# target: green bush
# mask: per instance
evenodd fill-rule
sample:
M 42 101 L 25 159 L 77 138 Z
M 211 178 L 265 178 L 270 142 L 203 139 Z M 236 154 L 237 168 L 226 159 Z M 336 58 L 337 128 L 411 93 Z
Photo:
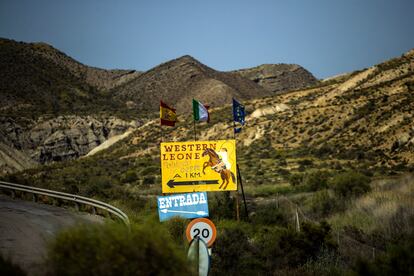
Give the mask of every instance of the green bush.
M 312 212 L 314 217 L 320 218 L 325 217 L 334 213 L 334 212 L 341 211 L 345 209 L 345 203 L 342 199 L 337 197 L 329 192 L 329 190 L 322 190 L 313 194 L 310 199 L 310 208 Z
M 281 237 L 278 245 L 278 249 L 275 256 L 278 260 L 277 264 L 283 267 L 284 266 L 296 267 L 302 265 L 309 261 L 317 258 L 321 252 L 328 250 L 329 251 L 335 251 L 337 247 L 331 235 L 331 227 L 325 222 L 321 222 L 320 225 L 311 223 L 303 223 L 301 226 L 301 232 L 297 232 L 287 229 Z
M 313 161 L 309 159 L 302 159 L 304 160 L 299 160 L 297 163 L 302 166 L 304 166 L 304 167 L 313 165 Z
M 305 174 L 304 178 L 303 179 L 303 183 L 307 189 L 307 190 L 311 191 L 315 191 L 323 189 L 327 187 L 327 182 L 329 175 L 330 174 L 325 171 L 318 170 L 314 170 Z
M 337 247 L 332 238 L 330 226 L 324 221 L 319 224 L 309 223 L 302 223 L 300 232 L 296 232 L 294 229 L 273 227 L 268 229 L 264 228 L 256 239 L 255 245 L 257 246 L 259 253 L 259 258 L 265 265 L 266 271 L 277 271 L 290 270 L 294 268 L 298 268 L 306 263 L 317 259 L 323 254 L 330 252 L 335 253 Z
M 322 250 L 322 252 L 318 255 L 316 259 L 312 259 L 307 262 L 299 268 L 300 275 L 319 275 L 334 276 L 346 275 L 345 271 L 346 264 L 337 253 L 329 250 Z
M 137 173 L 134 171 L 132 171 L 130 170 L 126 172 L 123 176 L 121 180 L 124 183 L 130 183 L 136 181 L 138 178 Z
M 155 182 L 155 177 L 151 175 L 149 176 L 145 176 L 143 179 L 143 184 L 154 184 Z
M 211 275 L 261 275 L 262 268 L 257 258 L 258 253 L 255 249 L 249 242 L 248 236 L 242 225 L 234 223 L 226 226 L 222 225 L 218 228 L 217 238 L 213 248 L 213 254 L 211 260 Z
M 210 212 L 210 217 L 215 220 L 218 219 L 234 219 L 236 216 L 236 208 L 235 199 L 231 196 L 230 192 L 226 192 L 214 193 L 214 192 L 208 194 L 208 203 Z M 240 203 L 241 205 L 241 200 Z
M 0 275 L 13 275 L 18 276 L 22 275 L 23 276 L 27 274 L 17 265 L 6 259 L 0 254 Z
M 85 190 L 84 194 L 87 196 L 102 196 L 106 197 L 106 191 L 110 189 L 112 186 L 112 180 L 110 177 L 104 176 L 93 176 L 88 179 L 86 184 L 85 186 Z
M 386 252 L 380 255 L 372 262 L 365 260 L 360 260 L 358 261 L 355 269 L 357 274 L 360 275 L 414 275 L 414 232 L 400 240 L 397 244 L 390 245 L 387 249 Z
M 368 192 L 371 190 L 370 184 L 370 178 L 360 173 L 350 171 L 348 172 L 340 173 L 332 178 L 330 185 L 333 189 L 337 195 L 345 197 L 359 196 Z
M 293 173 L 295 174 L 291 174 L 289 178 L 289 183 L 293 186 L 297 186 L 302 184 L 304 178 L 304 174 L 302 173 Z
M 186 244 L 188 243 L 187 239 L 185 235 L 186 228 L 189 221 L 185 219 L 179 217 L 175 217 L 163 223 L 170 235 L 172 239 L 177 245 L 182 247 Z
M 336 146 L 332 145 L 325 144 L 320 147 L 315 149 L 312 149 L 311 151 L 316 157 L 321 158 L 326 157 L 334 153 L 335 151 L 335 147 Z
M 171 275 L 189 275 L 189 271 L 186 265 L 186 260 L 182 250 L 177 249 L 171 242 L 167 233 L 163 232 L 159 226 L 149 225 L 140 226 L 132 225 L 130 232 L 124 225 L 118 224 L 107 224 L 103 225 L 88 225 L 80 226 L 61 232 L 51 244 L 48 253 L 47 266 L 50 270 L 49 275 Z
M 158 174 L 160 171 L 160 167 L 156 166 L 148 166 L 144 168 L 143 168 L 140 173 L 140 175 L 147 176 L 145 175 L 152 174 Z
M 254 224 L 269 225 L 273 225 L 278 224 L 276 225 L 286 226 L 288 223 L 288 219 L 286 214 L 284 213 L 282 208 L 277 208 L 279 207 L 277 203 L 278 202 L 270 202 L 272 203 L 262 204 L 258 205 L 257 208 L 255 215 L 252 219 Z

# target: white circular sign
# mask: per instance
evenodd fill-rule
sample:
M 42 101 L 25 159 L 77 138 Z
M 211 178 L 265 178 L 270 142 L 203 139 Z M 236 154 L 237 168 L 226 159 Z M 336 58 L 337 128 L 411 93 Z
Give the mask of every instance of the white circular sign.
M 216 236 L 216 230 L 215 226 L 211 220 L 204 218 L 198 218 L 193 220 L 192 220 L 187 227 L 186 232 L 187 239 L 190 241 L 192 240 L 196 237 L 198 237 L 204 241 L 209 247 L 214 243 Z

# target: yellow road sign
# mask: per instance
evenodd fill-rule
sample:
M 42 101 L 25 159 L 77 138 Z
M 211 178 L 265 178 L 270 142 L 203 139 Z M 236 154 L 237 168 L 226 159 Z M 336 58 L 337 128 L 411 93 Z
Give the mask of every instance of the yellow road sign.
M 236 165 L 236 151 L 235 140 L 214 140 L 210 141 L 169 142 L 161 143 L 162 193 L 177 193 L 207 191 L 222 191 L 237 190 Z

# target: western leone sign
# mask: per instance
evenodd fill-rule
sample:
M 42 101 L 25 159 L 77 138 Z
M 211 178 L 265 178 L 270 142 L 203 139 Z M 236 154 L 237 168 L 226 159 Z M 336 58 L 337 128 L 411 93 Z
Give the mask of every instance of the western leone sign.
M 237 190 L 236 165 L 236 151 L 235 140 L 214 140 L 210 141 L 169 142 L 161 143 L 161 150 L 162 193 L 176 193 L 205 191 L 222 191 Z
M 179 194 L 167 196 L 157 196 L 158 205 L 158 209 L 160 221 L 164 221 L 169 219 L 175 216 L 179 216 L 185 218 L 193 218 L 206 217 L 209 215 L 207 197 L 207 193 L 203 192 L 196 192 L 198 193 Z

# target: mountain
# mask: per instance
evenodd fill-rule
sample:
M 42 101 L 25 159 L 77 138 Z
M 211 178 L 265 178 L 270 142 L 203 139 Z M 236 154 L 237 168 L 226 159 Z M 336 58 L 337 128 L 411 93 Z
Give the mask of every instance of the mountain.
M 122 102 L 117 102 L 108 91 L 126 81 L 139 75 L 139 72 L 128 70 L 106 70 L 90 67 L 82 64 L 67 56 L 63 53 L 44 43 L 26 43 L 5 39 L 0 39 L 0 105 L 0 173 L 12 172 L 48 162 L 78 158 L 110 138 L 137 126 L 139 122 L 126 112 Z
M 105 70 L 84 65 L 49 45 L 44 43 L 26 43 L 0 38 L 0 100 L 2 104 L 0 108 L 0 169 L 3 174 L 50 162 L 75 159 L 86 154 L 109 139 L 126 133 L 134 129 L 142 123 L 141 117 L 149 117 L 149 112 L 157 112 L 159 97 L 165 97 L 166 102 L 178 103 L 180 107 L 191 106 L 191 98 L 195 97 L 216 107 L 230 101 L 232 96 L 247 98 L 269 95 L 269 92 L 252 82 L 237 75 L 217 72 L 205 66 L 188 56 L 163 64 L 143 74 L 134 70 Z
M 0 38 L 0 72 L 2 76 L 0 83 L 0 99 L 3 104 L 1 109 L 7 116 L 17 118 L 24 116 L 34 118 L 46 114 L 58 115 L 67 114 L 80 114 L 89 115 L 101 112 L 146 114 L 158 111 L 159 98 L 177 107 L 180 112 L 191 110 L 191 101 L 193 97 L 213 107 L 218 107 L 230 102 L 232 97 L 244 100 L 272 95 L 276 93 L 316 84 L 317 80 L 307 71 L 298 65 L 264 65 L 253 68 L 230 72 L 220 72 L 206 66 L 190 56 L 185 56 L 164 63 L 144 73 L 133 70 L 105 70 L 84 65 L 46 43 L 26 43 Z
M 131 131 L 129 136 L 94 154 L 68 162 L 60 162 L 1 176 L 2 180 L 30 185 L 97 198 L 125 210 L 134 223 L 151 222 L 151 227 L 159 227 L 152 222 L 157 215 L 157 196 L 161 195 L 160 141 L 192 141 L 195 130 L 199 140 L 236 139 L 237 149 L 237 165 L 246 201 L 246 212 L 240 212 L 242 222 L 236 222 L 237 193 L 209 192 L 210 219 L 221 222 L 220 239 L 226 243 L 215 247 L 213 254 L 219 259 L 240 255 L 243 260 L 253 260 L 242 268 L 256 274 L 288 274 L 311 274 L 348 273 L 358 266 L 364 268 L 354 272 L 371 271 L 374 266 L 391 272 L 405 269 L 410 256 L 406 254 L 410 249 L 406 242 L 412 240 L 414 200 L 413 182 L 414 157 L 414 49 L 401 56 L 368 68 L 323 80 L 314 86 L 262 98 L 243 100 L 247 114 L 246 123 L 241 132 L 234 137 L 231 106 L 227 105 L 211 110 L 211 123 L 197 123 L 197 128 L 193 127 L 191 113 L 180 115 L 176 127 L 160 127 L 158 118 L 151 118 Z M 177 247 L 182 243 L 182 222 L 173 221 L 165 229 L 174 237 Z M 228 266 L 237 267 L 240 262 L 215 266 L 218 275 L 229 271 Z M 195 166 L 184 168 L 180 172 L 201 170 Z M 231 251 L 226 244 L 236 245 Z M 9 127 L 13 135 L 16 127 Z M 372 263 L 360 262 L 372 259 Z M 373 258 L 373 253 L 382 258 Z M 57 126 L 65 124 L 57 121 Z
M 392 167 L 400 165 L 414 164 L 414 123 L 413 119 L 414 101 L 414 50 L 399 57 L 366 69 L 332 79 L 321 83 L 319 87 L 289 93 L 275 97 L 267 101 L 255 101 L 254 109 L 248 120 L 250 127 L 241 137 L 246 145 L 262 139 L 270 139 L 272 146 L 278 149 L 301 149 L 313 152 L 323 156 L 334 158 L 357 160 L 369 160 L 371 166 L 383 166 Z
M 318 86 L 268 97 L 243 101 L 247 111 L 246 124 L 237 136 L 238 161 L 247 185 L 258 185 L 276 183 L 282 183 L 290 176 L 310 168 L 329 171 L 358 170 L 374 175 L 390 174 L 414 169 L 414 75 L 414 50 L 399 57 L 374 66 L 320 82 Z M 159 184 L 159 141 L 183 141 L 192 140 L 194 135 L 191 113 L 180 116 L 176 127 L 160 128 L 158 119 L 150 120 L 139 126 L 126 138 L 92 156 L 81 159 L 70 164 L 55 165 L 57 169 L 52 172 L 46 172 L 39 168 L 39 175 L 44 173 L 57 184 L 74 174 L 80 177 L 93 178 L 96 173 L 114 183 L 121 181 L 131 181 L 137 185 L 148 184 Z M 197 136 L 199 140 L 234 139 L 231 109 L 228 105 L 212 110 L 210 123 L 197 123 Z M 103 167 L 96 168 L 97 161 Z M 90 171 L 92 167 L 96 172 Z
M 231 102 L 232 96 L 242 100 L 268 96 L 272 93 L 251 81 L 238 74 L 230 72 L 219 72 L 208 67 L 190 56 L 184 56 L 162 64 L 144 73 L 138 77 L 123 85 L 113 90 L 116 98 L 128 102 L 138 110 L 150 112 L 156 112 L 159 107 L 159 100 L 161 99 L 177 108 L 179 112 L 190 112 L 192 107 L 191 103 L 193 98 L 199 99 L 202 103 L 207 104 L 213 107 L 218 107 Z
M 342 162 L 360 163 L 373 168 L 411 167 L 413 163 L 414 127 L 412 121 L 414 76 L 413 51 L 369 68 L 318 81 L 299 65 L 264 65 L 253 68 L 230 72 L 220 72 L 206 66 L 188 55 L 162 64 L 144 73 L 125 71 L 108 71 L 84 66 L 47 45 L 21 43 L 1 39 L 0 70 L 4 76 L 0 81 L 0 96 L 2 101 L 0 121 L 0 165 L 5 173 L 20 170 L 37 164 L 76 159 L 87 154 L 100 145 L 98 155 L 109 156 L 113 150 L 121 146 L 123 155 L 118 157 L 140 156 L 137 152 L 141 144 L 146 146 L 140 150 L 148 154 L 155 154 L 160 137 L 157 117 L 159 98 L 176 107 L 180 114 L 178 127 L 165 130 L 165 139 L 184 140 L 193 137 L 191 119 L 191 99 L 195 98 L 213 107 L 210 124 L 199 124 L 199 139 L 217 139 L 233 137 L 229 104 L 232 97 L 236 97 L 245 104 L 248 115 L 246 127 L 238 137 L 244 152 L 256 146 L 259 153 L 265 144 L 272 151 L 300 152 L 313 158 L 336 158 Z M 278 75 L 284 78 L 287 83 L 279 86 Z M 108 149 L 105 142 L 110 138 L 114 141 Z M 295 90 L 282 92 L 281 87 Z M 114 138 L 123 136 L 120 142 Z
M 114 111 L 121 108 L 120 103 L 114 102 L 111 96 L 106 91 L 140 74 L 139 72 L 122 70 L 106 70 L 94 68 L 83 65 L 48 45 L 44 43 L 26 43 L 0 38 L 0 95 L 2 115 L 15 118 L 25 117 L 32 118 L 47 114 L 59 115 L 66 114 L 90 114 L 107 110 Z
M 300 89 L 317 84 L 318 80 L 308 71 L 299 65 L 293 64 L 266 64 L 255 67 L 233 71 L 255 82 L 267 90 L 271 91 L 275 94 L 293 90 Z
M 117 69 L 113 70 L 109 70 L 92 67 L 83 64 L 77 61 L 56 49 L 45 43 L 29 43 L 33 51 L 32 54 L 43 58 L 59 67 L 64 68 L 77 78 L 89 85 L 101 91 L 109 90 L 140 75 L 142 72 L 134 70 L 121 70 Z
M 414 169 L 414 82 L 414 49 L 402 56 L 362 70 L 339 76 L 320 82 L 317 86 L 267 97 L 243 101 L 247 111 L 246 124 L 241 133 L 237 135 L 238 147 L 238 160 L 248 183 L 275 183 L 287 175 L 302 171 L 306 166 L 324 170 L 356 170 L 367 171 L 372 174 L 392 173 Z M 137 183 L 143 184 L 148 179 L 158 184 L 159 162 L 159 141 L 184 141 L 193 139 L 194 131 L 190 115 L 181 115 L 177 127 L 160 129 L 157 118 L 141 126 L 127 139 L 108 150 L 100 152 L 99 158 L 107 160 L 114 167 L 119 160 L 130 163 L 129 170 L 146 172 L 138 175 Z M 234 139 L 230 105 L 212 110 L 210 124 L 203 123 L 197 124 L 198 140 Z M 120 168 L 116 178 L 121 180 L 125 176 Z M 133 160 L 148 160 L 142 164 Z M 145 167 L 150 166 L 151 170 Z

